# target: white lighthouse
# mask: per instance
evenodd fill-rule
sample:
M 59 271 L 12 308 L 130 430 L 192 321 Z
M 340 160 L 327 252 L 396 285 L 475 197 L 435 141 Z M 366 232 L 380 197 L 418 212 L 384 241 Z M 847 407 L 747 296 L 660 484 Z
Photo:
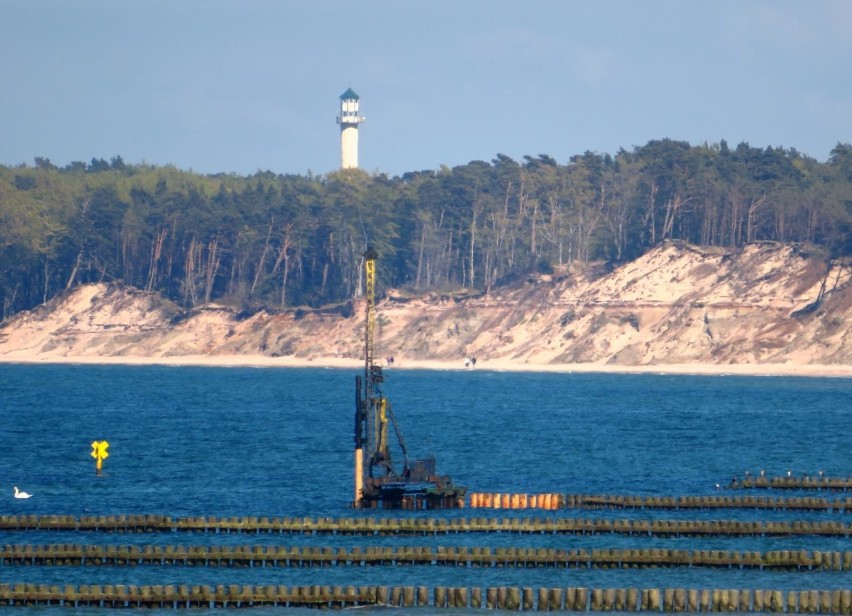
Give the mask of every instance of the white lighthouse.
M 359 97 L 350 87 L 340 97 L 340 114 L 337 118 L 337 122 L 340 126 L 341 132 L 341 169 L 358 168 L 358 125 L 367 119 L 359 114 Z

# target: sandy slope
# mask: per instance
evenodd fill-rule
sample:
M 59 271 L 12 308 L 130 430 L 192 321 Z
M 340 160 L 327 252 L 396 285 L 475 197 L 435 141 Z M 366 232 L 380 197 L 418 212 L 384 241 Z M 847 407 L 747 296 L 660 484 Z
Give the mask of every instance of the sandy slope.
M 573 267 L 560 275 L 535 277 L 514 287 L 463 299 L 434 293 L 411 300 L 390 289 L 378 305 L 377 354 L 395 356 L 395 366 L 462 370 L 464 357 L 477 356 L 477 369 L 514 370 L 691 372 L 696 373 L 811 374 L 852 375 L 852 346 L 849 342 L 852 319 L 852 295 L 849 269 L 834 263 L 829 270 L 821 253 L 803 247 L 756 243 L 734 252 L 699 248 L 671 242 L 604 275 Z M 157 296 L 121 286 L 85 285 L 35 310 L 17 315 L 0 327 L 0 361 L 103 362 L 233 365 L 318 365 L 360 367 L 364 330 L 363 301 L 355 301 L 353 317 L 319 311 L 259 312 L 241 319 L 233 309 L 213 305 L 187 312 Z

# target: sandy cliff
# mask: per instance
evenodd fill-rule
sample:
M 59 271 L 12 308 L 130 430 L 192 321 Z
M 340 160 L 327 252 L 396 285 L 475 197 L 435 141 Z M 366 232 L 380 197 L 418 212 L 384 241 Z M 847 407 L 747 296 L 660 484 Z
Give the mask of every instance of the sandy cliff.
M 637 366 L 684 364 L 852 365 L 852 288 L 849 269 L 836 262 L 829 267 L 820 251 L 800 246 L 753 244 L 739 250 L 704 249 L 673 242 L 661 246 L 639 259 L 608 272 L 574 268 L 554 276 L 538 276 L 488 294 L 465 297 L 433 293 L 412 298 L 389 289 L 378 304 L 377 353 L 403 360 L 439 360 L 456 362 L 472 354 L 479 360 L 530 366 L 598 365 Z M 36 309 L 17 315 L 0 326 L 0 360 L 62 360 L 99 357 L 160 358 L 195 356 L 246 356 L 359 359 L 363 354 L 364 301 L 356 301 L 349 317 L 343 312 L 293 310 L 282 313 L 262 311 L 248 315 L 216 304 L 185 312 L 159 296 L 120 286 L 100 284 L 80 287 Z

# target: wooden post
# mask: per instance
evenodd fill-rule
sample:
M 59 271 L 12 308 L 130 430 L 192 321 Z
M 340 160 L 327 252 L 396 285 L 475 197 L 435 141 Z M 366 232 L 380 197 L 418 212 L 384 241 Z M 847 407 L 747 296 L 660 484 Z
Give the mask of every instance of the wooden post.
M 547 589 L 543 587 L 539 587 L 537 595 L 537 611 L 548 611 L 548 593 Z
M 591 611 L 602 611 L 603 603 L 603 590 L 596 588 L 591 591 Z
M 515 611 L 519 610 L 521 605 L 520 592 L 519 588 L 515 587 L 508 588 L 506 603 L 506 609 L 511 611 Z
M 446 588 L 441 586 L 436 586 L 433 593 L 434 597 L 434 606 L 440 608 L 447 607 L 447 595 Z
M 471 591 L 470 607 L 478 609 L 482 607 L 482 597 L 481 588 L 477 586 L 472 588 Z
M 695 589 L 690 589 L 688 592 L 688 604 L 687 611 L 691 612 L 695 612 L 699 611 L 699 592 Z
M 507 588 L 502 586 L 497 588 L 497 609 L 502 609 L 500 610 L 506 609 L 507 597 Z
M 626 598 L 626 610 L 630 612 L 638 610 L 639 592 L 638 588 L 633 588 L 628 588 Z
M 582 587 L 575 588 L 575 596 L 574 609 L 577 611 L 586 611 L 588 603 L 588 592 L 586 588 Z
M 416 596 L 417 606 L 429 606 L 429 591 L 428 587 L 424 586 L 419 586 L 416 590 Z
M 486 608 L 491 609 L 495 609 L 497 606 L 497 589 L 493 587 L 488 587 L 486 590 Z

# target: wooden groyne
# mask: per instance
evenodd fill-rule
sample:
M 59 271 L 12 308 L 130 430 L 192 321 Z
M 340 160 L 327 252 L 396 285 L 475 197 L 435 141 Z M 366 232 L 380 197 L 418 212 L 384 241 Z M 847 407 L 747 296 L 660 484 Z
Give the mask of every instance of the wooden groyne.
M 470 508 L 518 509 L 533 509 L 554 510 L 566 507 L 568 495 L 553 493 L 534 494 L 518 493 L 487 493 L 475 492 L 468 495 Z
M 589 589 L 581 587 L 501 587 L 353 586 L 268 586 L 222 585 L 213 586 L 165 585 L 146 586 L 108 585 L 53 586 L 29 584 L 0 584 L 0 606 L 58 605 L 80 607 L 180 609 L 185 608 L 245 608 L 267 606 L 337 609 L 368 606 L 449 608 L 454 609 L 493 609 L 517 611 L 634 612 L 719 612 L 852 615 L 852 590 L 798 590 L 645 588 Z
M 822 497 L 784 497 L 743 495 L 693 496 L 598 495 L 584 494 L 566 494 L 470 493 L 469 506 L 475 509 L 541 509 L 546 510 L 569 509 L 635 509 L 658 510 L 701 510 L 736 509 L 770 511 L 807 511 L 833 513 L 852 513 L 852 496 L 841 499 L 830 499 Z
M 783 550 L 763 552 L 746 552 L 715 550 L 632 549 L 569 549 L 500 547 L 460 547 L 378 546 L 346 548 L 311 546 L 205 546 L 161 545 L 131 546 L 58 544 L 54 545 L 6 545 L 0 549 L 0 566 L 109 566 L 170 565 L 222 567 L 300 567 L 413 565 L 476 567 L 640 568 L 645 567 L 696 567 L 804 571 L 852 571 L 852 551 Z
M 757 475 L 759 476 L 748 476 L 734 480 L 726 487 L 730 489 L 768 489 L 791 490 L 815 490 L 838 491 L 852 491 L 852 477 L 836 477 L 818 476 L 814 477 L 806 476 L 799 477 L 795 476 L 780 476 L 768 477 Z
M 329 518 L 299 517 L 295 518 L 241 517 L 217 518 L 212 516 L 177 518 L 145 515 L 109 516 L 27 516 L 0 516 L 0 531 L 74 531 L 130 533 L 168 532 L 363 535 L 426 535 L 472 533 L 564 534 L 581 535 L 615 534 L 665 537 L 774 536 L 795 536 L 852 537 L 852 525 L 837 521 L 812 521 L 664 520 L 550 518 L 457 518 L 445 519 L 429 517 L 389 518 Z

